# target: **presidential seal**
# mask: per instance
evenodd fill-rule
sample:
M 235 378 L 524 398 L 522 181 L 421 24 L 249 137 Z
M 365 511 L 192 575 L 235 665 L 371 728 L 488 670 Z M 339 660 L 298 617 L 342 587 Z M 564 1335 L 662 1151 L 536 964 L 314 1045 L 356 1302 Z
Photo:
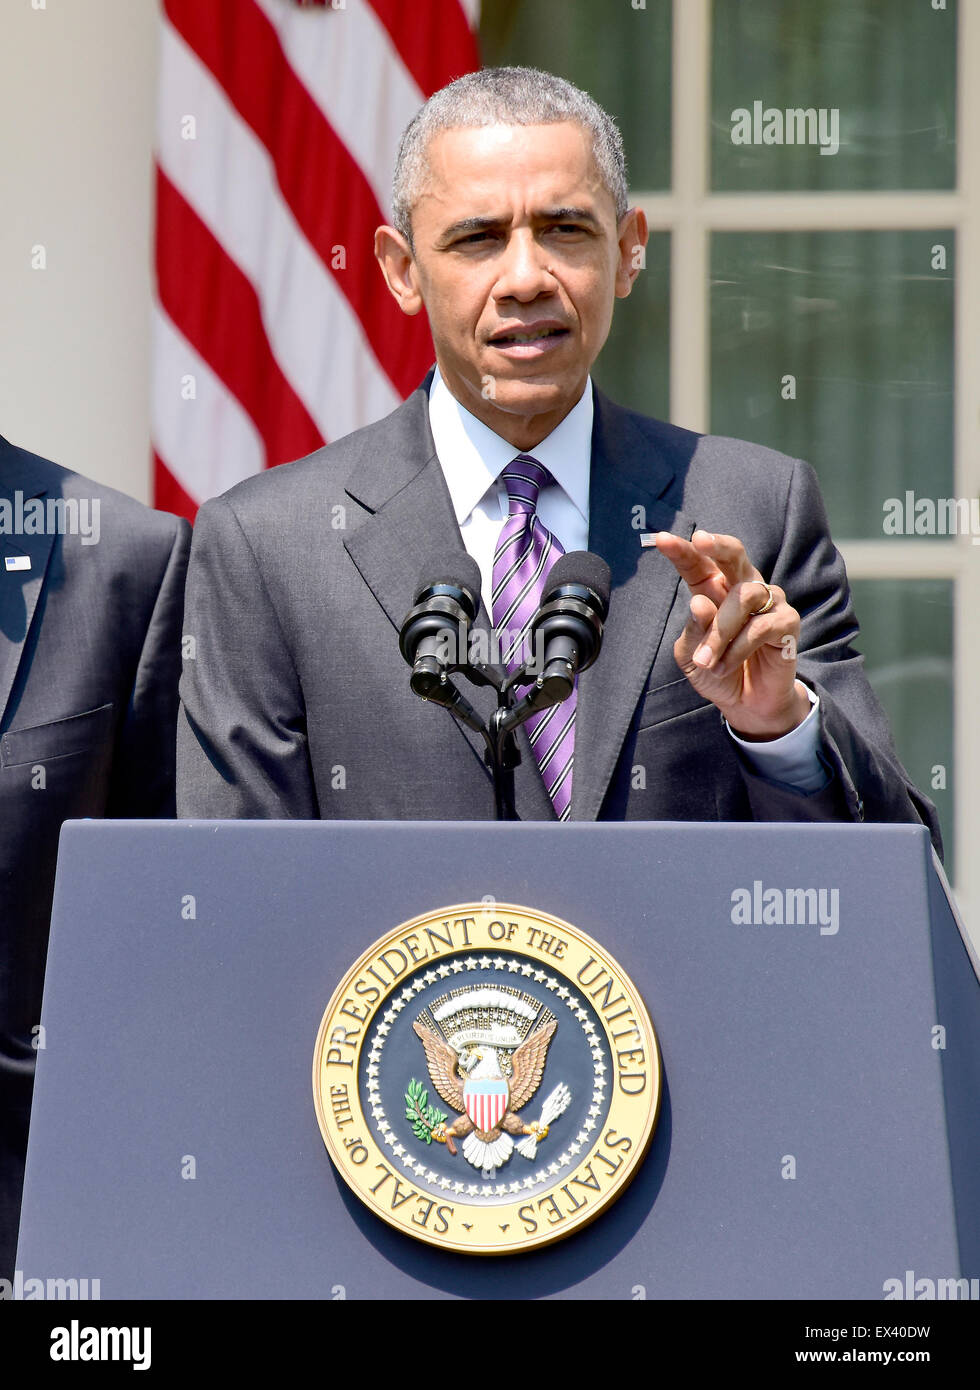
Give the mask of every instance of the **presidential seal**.
M 661 1093 L 660 1056 L 652 1023 L 633 983 L 607 951 L 572 925 L 536 910 L 491 902 L 450 907 L 416 918 L 385 934 L 353 965 L 335 991 L 320 1023 L 313 1059 L 313 1092 L 318 1122 L 328 1153 L 348 1185 L 371 1210 L 404 1233 L 451 1251 L 483 1255 L 526 1251 L 564 1237 L 601 1214 L 629 1183 L 646 1153 L 656 1123 Z

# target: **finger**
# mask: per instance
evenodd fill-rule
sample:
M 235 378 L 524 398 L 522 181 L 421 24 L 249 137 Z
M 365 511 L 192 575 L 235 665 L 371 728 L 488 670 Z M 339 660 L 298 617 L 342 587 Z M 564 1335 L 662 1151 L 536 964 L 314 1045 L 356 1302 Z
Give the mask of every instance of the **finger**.
M 788 663 L 787 672 L 795 675 L 797 650 L 800 630 L 800 616 L 781 594 L 780 599 L 768 613 L 749 617 L 745 624 L 734 636 L 722 655 L 710 669 L 714 675 L 725 676 L 767 648 L 773 658 L 781 657 Z
M 707 560 L 712 560 L 721 571 L 730 587 L 738 583 L 753 579 L 762 579 L 761 574 L 751 562 L 742 543 L 738 538 L 728 535 L 703 531 L 694 531 L 692 538 L 693 547 Z
M 716 604 L 720 604 L 728 593 L 728 585 L 719 567 L 710 557 L 699 550 L 688 540 L 666 531 L 660 531 L 655 534 L 655 546 L 673 565 L 692 593 L 704 594 Z M 694 532 L 694 536 L 705 535 L 710 533 Z
M 777 585 L 767 585 L 761 580 L 749 580 L 735 585 L 719 608 L 711 627 L 706 631 L 704 641 L 692 658 L 696 664 L 708 670 L 720 668 L 731 644 L 751 625 L 751 635 L 758 635 L 764 630 L 759 625 L 759 619 L 779 610 L 781 605 L 788 609 L 784 591 Z M 767 591 L 772 597 L 772 605 L 765 616 L 758 611 L 768 603 Z
M 703 595 L 692 596 L 690 603 L 690 617 L 674 646 L 675 659 L 682 670 L 689 671 L 693 662 L 694 654 L 702 644 L 706 633 L 710 630 L 718 610 L 715 604 Z
M 795 678 L 800 625 L 798 615 L 794 610 L 788 608 L 781 613 L 774 612 L 754 621 L 737 636 L 716 666 L 711 669 L 711 674 L 724 677 L 753 659 L 766 658 L 785 667 L 787 675 Z

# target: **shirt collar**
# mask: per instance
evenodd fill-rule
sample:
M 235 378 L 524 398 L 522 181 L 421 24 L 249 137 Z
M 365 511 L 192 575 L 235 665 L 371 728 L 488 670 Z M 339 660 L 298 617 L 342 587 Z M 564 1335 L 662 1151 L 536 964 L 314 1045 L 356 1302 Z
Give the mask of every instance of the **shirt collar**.
M 457 521 L 461 524 L 470 514 L 508 464 L 517 456 L 518 450 L 463 407 L 451 393 L 436 366 L 429 393 L 429 417 L 436 452 L 445 475 Z M 591 377 L 579 401 L 553 431 L 529 452 L 543 467 L 547 468 L 587 522 L 594 403 Z

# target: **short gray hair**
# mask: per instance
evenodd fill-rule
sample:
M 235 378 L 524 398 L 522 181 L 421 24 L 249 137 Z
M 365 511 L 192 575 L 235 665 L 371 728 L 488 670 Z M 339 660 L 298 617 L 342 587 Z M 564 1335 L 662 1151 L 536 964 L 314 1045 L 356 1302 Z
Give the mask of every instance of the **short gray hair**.
M 574 121 L 591 133 L 595 160 L 602 180 L 615 202 L 617 221 L 628 211 L 627 173 L 621 133 L 612 117 L 588 94 L 563 78 L 527 66 L 489 67 L 464 75 L 433 94 L 409 123 L 401 138 L 394 173 L 392 195 L 394 225 L 412 246 L 411 213 L 422 192 L 427 170 L 427 153 L 431 140 L 441 131 L 497 125 L 533 125 Z

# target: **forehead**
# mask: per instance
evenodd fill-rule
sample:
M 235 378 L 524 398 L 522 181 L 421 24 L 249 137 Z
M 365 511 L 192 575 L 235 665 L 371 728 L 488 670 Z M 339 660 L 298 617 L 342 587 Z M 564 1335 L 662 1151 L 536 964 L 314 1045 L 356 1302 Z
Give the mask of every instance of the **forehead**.
M 613 199 L 603 184 L 594 156 L 591 132 L 574 121 L 539 125 L 497 125 L 475 128 L 455 128 L 439 132 L 429 143 L 426 160 L 428 174 L 414 216 L 441 222 L 465 216 L 511 216 L 556 207 L 589 205 L 598 213 L 615 217 Z

